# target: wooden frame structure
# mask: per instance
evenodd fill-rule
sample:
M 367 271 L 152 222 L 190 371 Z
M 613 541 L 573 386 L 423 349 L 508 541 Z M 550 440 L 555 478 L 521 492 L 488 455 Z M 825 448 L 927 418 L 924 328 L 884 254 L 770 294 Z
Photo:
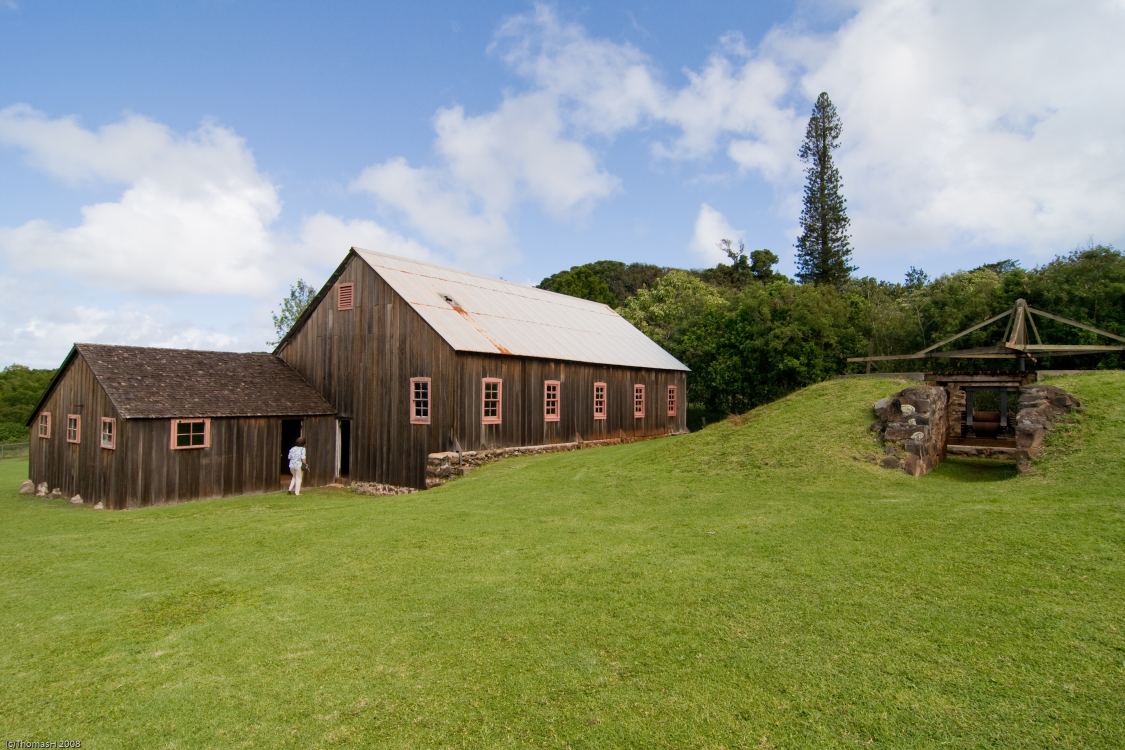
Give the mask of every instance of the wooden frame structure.
M 1016 300 L 1014 307 L 913 354 L 895 355 L 882 355 L 848 358 L 847 362 L 867 362 L 926 359 L 935 358 L 960 359 L 1015 359 L 1019 361 L 1021 371 L 1025 369 L 1027 361 L 1037 362 L 1036 355 L 1060 356 L 1071 356 L 1125 351 L 1125 337 L 1073 320 L 1031 307 L 1023 298 Z M 1043 343 L 1033 316 L 1039 316 L 1120 342 L 1116 345 L 1049 344 Z M 1005 318 L 1008 320 L 1002 341 L 996 346 L 946 351 L 937 351 L 942 347 Z M 1029 329 L 1036 342 L 1030 344 L 1028 336 Z

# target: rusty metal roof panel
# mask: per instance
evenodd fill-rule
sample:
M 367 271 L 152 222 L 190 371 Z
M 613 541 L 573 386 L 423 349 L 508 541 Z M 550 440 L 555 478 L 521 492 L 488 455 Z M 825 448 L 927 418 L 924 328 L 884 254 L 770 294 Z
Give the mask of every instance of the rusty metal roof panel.
M 356 248 L 356 253 L 423 317 L 454 350 L 563 360 L 619 366 L 686 371 L 687 367 L 606 305 L 514 283 Z

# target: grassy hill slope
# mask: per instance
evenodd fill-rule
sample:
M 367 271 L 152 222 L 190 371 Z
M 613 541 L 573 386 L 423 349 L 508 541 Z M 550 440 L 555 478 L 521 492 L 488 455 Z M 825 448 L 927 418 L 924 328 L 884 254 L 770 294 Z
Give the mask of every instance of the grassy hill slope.
M 0 607 L 5 614 L 5 645 L 0 651 L 0 733 L 9 738 L 84 738 L 84 747 L 308 746 L 461 747 L 742 747 L 845 746 L 1119 747 L 1125 744 L 1125 637 L 1121 618 L 1125 602 L 1125 376 L 1101 372 L 1057 381 L 1088 403 L 1084 417 L 1060 434 L 1030 477 L 950 462 L 920 481 L 855 460 L 872 450 L 869 403 L 902 386 L 890 381 L 854 380 L 827 382 L 693 435 L 616 447 L 510 460 L 423 495 L 367 499 L 324 489 L 296 499 L 279 494 L 104 514 L 14 495 L 24 465 L 0 462 Z

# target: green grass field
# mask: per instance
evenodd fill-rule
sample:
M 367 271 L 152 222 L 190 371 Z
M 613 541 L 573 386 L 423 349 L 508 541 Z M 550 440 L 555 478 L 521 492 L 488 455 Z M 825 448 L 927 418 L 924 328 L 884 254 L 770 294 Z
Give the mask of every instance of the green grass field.
M 876 448 L 868 432 L 871 402 L 902 385 L 862 379 L 827 382 L 691 436 L 500 462 L 440 489 L 411 496 L 368 498 L 330 490 L 257 496 L 113 513 L 16 495 L 26 464 L 0 462 L 0 740 L 83 740 L 83 748 L 224 747 L 736 748 L 811 747 L 1123 747 L 1125 735 L 1125 375 L 1106 372 L 1055 380 L 1085 401 L 1087 413 L 1059 432 L 1031 475 L 953 461 L 918 481 L 856 460 Z

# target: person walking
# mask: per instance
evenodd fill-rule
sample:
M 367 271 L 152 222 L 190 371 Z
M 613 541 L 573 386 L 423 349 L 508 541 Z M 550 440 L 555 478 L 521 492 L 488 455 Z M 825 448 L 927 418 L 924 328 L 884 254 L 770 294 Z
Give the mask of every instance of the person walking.
M 303 473 L 307 469 L 305 440 L 303 436 L 299 436 L 288 453 L 289 466 L 292 476 L 287 493 L 299 496 L 301 488 Z

